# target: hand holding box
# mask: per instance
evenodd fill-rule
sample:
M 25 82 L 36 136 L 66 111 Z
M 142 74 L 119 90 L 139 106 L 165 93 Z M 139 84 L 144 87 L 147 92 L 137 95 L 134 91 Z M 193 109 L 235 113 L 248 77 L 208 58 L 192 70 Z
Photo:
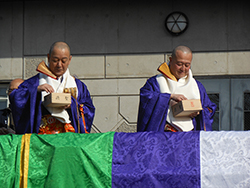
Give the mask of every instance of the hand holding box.
M 70 105 L 71 103 L 71 94 L 69 93 L 52 93 L 44 97 L 44 105 L 47 107 L 63 107 L 67 105 Z
M 182 116 L 186 117 L 195 112 L 198 112 L 202 110 L 202 107 L 200 99 L 193 99 L 189 100 L 183 100 L 172 106 L 172 110 L 174 118 L 175 117 L 184 117 Z

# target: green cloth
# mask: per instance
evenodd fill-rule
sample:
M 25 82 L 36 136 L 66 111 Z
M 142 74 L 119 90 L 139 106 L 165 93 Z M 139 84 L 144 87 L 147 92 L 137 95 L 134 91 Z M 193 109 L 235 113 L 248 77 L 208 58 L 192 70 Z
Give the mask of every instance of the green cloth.
M 24 144 L 24 152 L 28 153 L 28 179 L 23 178 L 21 186 L 25 185 L 32 188 L 43 187 L 50 188 L 50 187 L 57 188 L 69 188 L 82 187 L 87 188 L 89 187 L 94 188 L 111 187 L 112 159 L 114 132 L 110 132 L 106 133 L 81 134 L 75 133 L 65 133 L 50 135 L 43 135 L 31 134 L 30 142 L 26 141 Z M 0 150 L 1 154 L 0 159 L 0 187 L 19 187 L 20 177 L 20 167 L 21 171 L 26 167 L 24 166 L 20 166 L 21 144 L 22 135 L 6 135 L 4 136 L 0 136 Z
M 0 187 L 7 187 L 5 188 L 14 187 L 19 187 L 20 177 L 20 157 L 21 143 L 22 135 L 14 135 L 8 134 L 10 135 L 0 135 Z
M 114 132 L 107 133 L 84 134 L 68 133 L 64 133 L 52 135 L 40 135 L 32 134 L 30 141 L 30 148 L 28 182 L 28 187 L 58 187 L 62 188 L 79 187 L 94 187 L 98 188 L 105 187 L 111 187 L 112 158 L 113 144 L 113 138 Z

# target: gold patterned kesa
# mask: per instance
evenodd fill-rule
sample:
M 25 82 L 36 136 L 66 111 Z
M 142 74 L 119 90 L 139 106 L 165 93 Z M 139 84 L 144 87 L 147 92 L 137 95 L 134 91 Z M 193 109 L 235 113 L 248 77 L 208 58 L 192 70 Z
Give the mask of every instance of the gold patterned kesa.
M 72 88 L 66 88 L 64 89 L 64 93 L 70 93 L 72 97 L 73 96 L 76 100 L 77 98 L 76 93 L 77 91 L 76 87 Z
M 64 93 L 69 93 L 70 92 L 69 88 L 65 88 L 64 91 Z
M 42 127 L 43 128 L 47 126 L 47 116 L 42 116 L 42 125 L 40 125 L 40 129 Z
M 71 124 L 67 123 L 63 123 L 58 120 L 54 117 L 50 115 L 46 115 L 42 117 L 43 125 L 41 125 L 39 129 L 39 133 L 37 134 L 55 134 L 67 132 L 75 132 L 75 130 L 73 126 Z

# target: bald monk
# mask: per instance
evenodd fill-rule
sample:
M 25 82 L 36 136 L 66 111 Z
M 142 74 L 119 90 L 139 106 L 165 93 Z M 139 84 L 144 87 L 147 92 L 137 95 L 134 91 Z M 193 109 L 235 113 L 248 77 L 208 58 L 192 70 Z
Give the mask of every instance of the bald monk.
M 37 68 L 38 74 L 23 82 L 18 89 L 15 90 L 11 93 L 10 98 L 13 113 L 15 113 L 14 120 L 17 134 L 31 133 L 46 134 L 53 134 L 66 132 L 85 133 L 89 133 L 91 128 L 95 112 L 95 107 L 93 106 L 90 94 L 85 84 L 78 79 L 71 76 L 68 67 L 70 64 L 72 57 L 69 45 L 64 42 L 56 42 L 52 44 L 47 55 L 48 61 L 48 66 L 42 61 Z M 48 107 L 43 104 L 45 96 L 49 95 L 51 93 L 71 93 L 71 105 L 67 105 L 63 107 Z
M 8 95 L 12 94 L 11 93 L 14 89 L 18 89 L 19 85 L 23 83 L 25 81 L 23 79 L 19 78 L 12 80 L 10 83 L 8 91 Z
M 149 78 L 144 86 L 140 90 L 140 100 L 137 124 L 137 131 L 169 131 L 173 132 L 182 131 L 193 131 L 200 130 L 211 131 L 212 129 L 213 117 L 216 109 L 216 105 L 210 101 L 210 100 L 203 85 L 198 81 L 194 79 L 191 71 L 192 53 L 191 49 L 186 46 L 177 46 L 173 51 L 168 64 L 164 62 L 160 67 L 164 66 L 165 68 L 160 70 L 161 74 Z M 171 107 L 178 102 L 186 99 L 200 99 L 203 110 L 199 112 L 192 113 L 187 117 L 173 117 L 173 115 Z
M 9 134 L 9 133 L 14 134 L 15 134 L 15 128 L 13 120 L 13 115 L 11 111 L 11 104 L 9 104 L 9 107 L 2 110 L 0 110 L 1 115 L 0 128 L 0 135 Z M 12 80 L 9 85 L 8 93 L 8 97 L 14 89 L 18 89 L 19 86 L 24 80 L 20 78 L 18 78 L 13 80 Z

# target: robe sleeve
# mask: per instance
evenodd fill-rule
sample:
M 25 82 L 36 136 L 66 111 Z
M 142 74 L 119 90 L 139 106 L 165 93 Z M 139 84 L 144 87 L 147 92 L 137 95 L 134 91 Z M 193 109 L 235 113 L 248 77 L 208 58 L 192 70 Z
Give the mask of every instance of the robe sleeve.
M 145 131 L 159 131 L 163 132 L 166 122 L 167 111 L 169 106 L 170 94 L 166 93 L 160 93 L 159 86 L 155 76 L 150 78 L 149 78 L 146 83 L 140 90 L 140 99 L 138 116 L 137 123 L 137 130 L 138 132 Z
M 78 79 L 76 79 L 75 78 L 78 89 L 78 96 L 77 101 L 78 109 L 80 109 L 80 105 L 83 104 L 84 117 L 86 125 L 86 130 L 89 134 L 90 132 L 93 121 L 95 113 L 95 108 L 92 102 L 92 100 L 89 92 L 86 85 Z M 77 112 L 76 109 L 76 104 L 75 102 L 71 104 L 72 119 L 76 132 L 78 132 L 78 126 L 77 128 L 78 122 Z M 85 130 L 82 117 L 79 119 L 80 127 L 80 132 L 82 133 L 86 133 Z
M 202 105 L 203 110 L 201 111 L 200 128 L 202 130 L 208 131 L 212 131 L 212 127 L 213 119 L 217 106 L 212 102 L 211 101 L 208 96 L 205 88 L 200 82 L 196 80 L 197 83 L 200 91 L 200 93 Z
M 38 75 L 35 76 L 25 81 L 20 85 L 18 89 L 13 90 L 9 97 L 10 101 L 10 106 L 12 111 L 16 132 L 17 134 L 34 133 L 38 133 L 40 120 L 41 118 L 41 109 L 39 108 L 41 101 L 37 99 L 37 89 L 39 78 L 38 80 Z

